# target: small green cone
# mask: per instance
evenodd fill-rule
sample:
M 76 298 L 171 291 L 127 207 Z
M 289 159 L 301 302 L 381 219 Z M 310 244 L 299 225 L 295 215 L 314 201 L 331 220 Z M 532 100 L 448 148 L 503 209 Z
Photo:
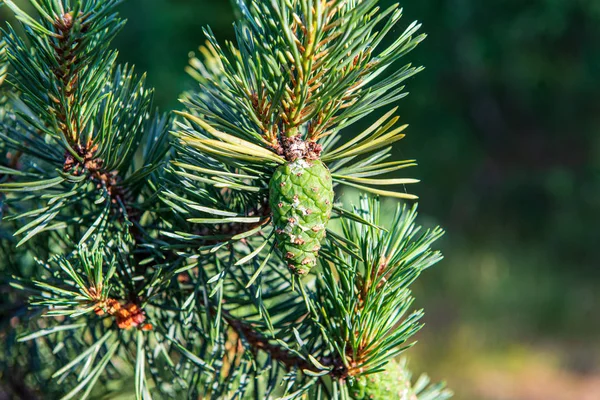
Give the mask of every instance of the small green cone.
M 322 242 L 326 235 L 326 227 L 331 217 L 334 195 L 332 177 L 327 167 L 319 160 L 311 160 L 299 159 L 279 167 L 275 172 L 270 182 L 270 205 L 272 212 L 278 247 L 288 263 L 289 268 L 298 275 L 307 275 L 317 264 L 317 258 Z
M 411 387 L 410 376 L 407 370 L 404 363 L 393 360 L 387 365 L 385 370 L 379 373 L 359 377 L 350 388 L 350 395 L 353 400 L 412 400 L 417 399 Z

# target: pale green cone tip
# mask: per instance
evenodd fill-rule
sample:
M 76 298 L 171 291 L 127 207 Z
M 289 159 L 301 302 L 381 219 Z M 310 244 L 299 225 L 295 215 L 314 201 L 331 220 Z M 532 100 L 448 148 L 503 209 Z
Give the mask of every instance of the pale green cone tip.
M 386 369 L 380 373 L 368 375 L 357 378 L 350 389 L 350 395 L 353 400 L 416 400 L 417 398 L 412 389 L 409 375 L 404 364 L 393 359 L 386 367 Z

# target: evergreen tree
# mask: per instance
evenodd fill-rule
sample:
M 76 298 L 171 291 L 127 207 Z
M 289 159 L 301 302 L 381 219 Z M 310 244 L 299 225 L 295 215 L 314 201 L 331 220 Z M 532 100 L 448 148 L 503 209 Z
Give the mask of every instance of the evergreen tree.
M 9 25 L 2 33 L 0 80 L 8 66 L 8 85 L 1 86 L 0 145 L 2 212 L 2 269 L 8 299 L 3 305 L 1 333 L 6 350 L 0 358 L 6 389 L 25 398 L 245 398 L 448 399 L 452 394 L 441 384 L 431 386 L 425 376 L 413 383 L 405 363 L 395 359 L 412 345 L 412 337 L 421 327 L 422 311 L 413 311 L 410 285 L 442 256 L 430 246 L 444 233 L 438 228 L 424 231 L 416 225 L 416 206 L 399 205 L 395 217 L 382 215 L 378 195 L 414 201 L 417 197 L 392 188 L 418 181 L 385 176 L 415 165 L 413 161 L 390 161 L 391 145 L 405 137 L 394 107 L 360 133 L 356 122 L 393 104 L 405 96 L 402 84 L 421 69 L 396 63 L 425 37 L 415 35 L 420 26 L 413 22 L 389 47 L 381 48 L 382 39 L 396 29 L 402 13 L 397 5 L 381 10 L 377 0 L 238 0 L 237 42 L 221 46 L 208 28 L 201 59 L 192 58 L 188 71 L 200 84 L 197 91 L 182 95 L 183 108 L 174 120 L 153 111 L 152 92 L 130 66 L 120 65 L 110 43 L 124 23 L 114 11 L 120 0 L 28 0 L 38 13 L 30 15 L 11 0 L 3 0 L 23 26 L 24 37 Z M 342 185 L 365 192 L 358 205 L 349 208 L 335 198 L 334 189 Z

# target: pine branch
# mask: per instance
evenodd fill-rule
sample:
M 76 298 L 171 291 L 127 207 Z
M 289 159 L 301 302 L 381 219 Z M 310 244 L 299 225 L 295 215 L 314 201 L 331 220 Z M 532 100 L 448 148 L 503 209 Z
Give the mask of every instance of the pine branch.
M 222 314 L 226 321 L 240 336 L 244 337 L 248 344 L 253 351 L 263 351 L 267 353 L 276 361 L 280 362 L 289 370 L 301 369 L 310 371 L 314 369 L 314 365 L 290 351 L 270 342 L 270 340 L 259 332 L 255 330 L 252 326 L 234 318 L 226 312 Z
M 148 197 L 148 179 L 164 161 L 168 148 L 166 137 L 168 120 L 151 114 L 152 92 L 144 87 L 144 78 L 136 78 L 132 68 L 116 66 L 116 52 L 109 49 L 111 40 L 121 28 L 122 22 L 113 12 L 118 1 L 74 1 L 63 4 L 33 0 L 33 4 L 42 17 L 41 21 L 35 20 L 10 1 L 6 3 L 22 22 L 27 36 L 34 45 L 31 50 L 10 26 L 5 32 L 8 59 L 14 71 L 9 80 L 20 96 L 14 100 L 16 125 L 3 124 L 0 135 L 8 147 L 25 160 L 18 171 L 13 167 L 6 171 L 12 181 L 0 184 L 0 191 L 8 195 L 7 204 L 15 209 L 13 218 L 21 220 L 32 219 L 16 232 L 24 235 L 19 246 L 38 234 L 63 230 L 79 225 L 81 229 L 69 232 L 75 241 L 71 246 L 84 242 L 108 229 L 118 232 L 127 232 L 130 226 L 137 225 L 144 211 L 139 204 L 143 191 Z M 142 166 L 134 160 L 147 138 L 147 145 Z M 24 212 L 17 209 L 27 203 L 29 208 Z
M 348 252 L 332 244 L 326 247 L 321 256 L 324 261 L 323 271 L 317 283 L 317 291 L 312 297 L 314 318 L 324 331 L 330 346 L 335 350 L 340 364 L 345 366 L 347 373 L 343 378 L 354 378 L 380 370 L 392 359 L 409 347 L 408 341 L 421 327 L 418 321 L 422 315 L 422 310 L 408 314 L 412 301 L 409 287 L 423 271 L 441 260 L 441 255 L 431 250 L 430 245 L 444 233 L 439 228 L 420 234 L 420 228 L 415 227 L 416 209 L 398 208 L 389 233 L 374 227 L 381 223 L 378 201 L 364 198 L 356 213 L 369 222 L 371 226 L 354 221 L 341 220 L 342 240 L 355 246 L 354 252 Z
M 177 154 L 172 162 L 163 201 L 177 213 L 177 217 L 164 216 L 170 226 L 176 218 L 180 222 L 163 233 L 173 240 L 205 246 L 216 238 L 231 243 L 254 234 L 275 239 L 281 245 L 285 241 L 286 221 L 295 221 L 303 216 L 292 217 L 284 212 L 277 221 L 266 218 L 270 212 L 274 218 L 286 204 L 273 198 L 282 190 L 273 186 L 275 173 L 290 165 L 290 170 L 309 168 L 323 160 L 322 177 L 303 193 L 331 192 L 319 186 L 330 179 L 334 185 L 341 184 L 383 196 L 412 199 L 417 197 L 401 191 L 381 189 L 382 186 L 402 186 L 419 182 L 414 179 L 380 177 L 415 165 L 414 160 L 388 162 L 390 145 L 403 138 L 405 126 L 397 126 L 396 108 L 385 114 L 370 127 L 340 146 L 342 130 L 377 109 L 396 101 L 402 92 L 401 83 L 420 70 L 410 67 L 385 75 L 386 70 L 420 42 L 424 36 L 412 38 L 419 25 L 413 24 L 388 48 L 380 48 L 381 41 L 399 21 L 401 14 L 396 5 L 380 12 L 376 0 L 355 3 L 350 1 L 297 0 L 290 2 L 237 1 L 243 18 L 236 26 L 237 47 L 229 42 L 222 48 L 209 30 L 205 31 L 209 41 L 200 50 L 205 59 L 192 58 L 188 71 L 201 83 L 201 90 L 184 96 L 186 111 L 179 113 L 181 119 L 176 125 Z M 301 251 L 280 250 L 288 258 L 299 258 L 289 264 L 291 269 L 304 273 L 315 265 L 312 255 L 303 259 L 300 253 L 310 254 L 307 248 Z M 340 213 L 328 198 L 327 205 L 320 211 L 322 223 L 310 227 L 320 236 L 317 225 L 326 225 L 331 211 Z M 298 231 L 288 238 L 297 246 L 320 246 Z M 238 233 L 227 238 L 227 231 Z M 294 192 L 299 199 L 301 187 Z M 261 205 L 258 210 L 248 204 Z M 317 212 L 314 206 L 306 212 Z
M 13 90 L 0 118 L 0 135 L 3 154 L 13 156 L 2 163 L 0 188 L 3 210 L 8 216 L 0 228 L 16 235 L 23 235 L 16 250 L 11 240 L 5 260 L 15 259 L 16 266 L 12 284 L 24 296 L 30 296 L 30 312 L 18 320 L 23 343 L 14 347 L 20 349 L 32 348 L 31 352 L 45 367 L 32 371 L 45 380 L 54 375 L 59 382 L 47 391 L 57 398 L 87 398 L 94 387 L 103 387 L 116 372 L 123 375 L 136 358 L 131 356 L 131 339 L 152 328 L 145 306 L 153 291 L 165 287 L 165 277 L 146 261 L 155 257 L 157 251 L 148 244 L 157 228 L 153 213 L 157 205 L 156 189 L 160 166 L 168 159 L 170 118 L 152 113 L 152 93 L 130 67 L 116 65 L 116 52 L 109 50 L 110 42 L 123 24 L 113 11 L 119 1 L 76 0 L 63 2 L 32 0 L 41 20 L 35 20 L 11 1 L 6 2 L 22 23 L 28 41 L 22 40 L 10 26 L 4 33 L 10 73 L 8 80 Z M 20 266 L 22 258 L 36 257 L 40 260 L 39 267 Z M 140 396 L 148 393 L 142 368 L 138 384 Z M 1 266 L 3 275 L 7 273 L 7 263 Z
M 302 1 L 283 3 L 238 2 L 244 18 L 236 28 L 238 48 L 228 43 L 227 52 L 220 47 L 210 31 L 206 32 L 209 42 L 201 49 L 205 62 L 193 57 L 188 71 L 202 83 L 202 92 L 187 95 L 183 100 L 191 112 L 183 115 L 187 120 L 179 136 L 187 145 L 225 157 L 235 157 L 235 151 L 246 155 L 243 159 L 248 161 L 248 152 L 237 147 L 226 153 L 218 150 L 208 139 L 223 142 L 223 133 L 244 141 L 246 150 L 254 144 L 269 150 L 274 154 L 252 152 L 253 156 L 272 160 L 276 153 L 292 161 L 297 158 L 321 158 L 325 161 L 340 160 L 329 167 L 334 171 L 353 158 L 381 149 L 386 150 L 366 161 L 368 166 L 373 165 L 371 177 L 412 165 L 408 162 L 399 168 L 390 170 L 376 163 L 388 157 L 388 146 L 404 137 L 401 133 L 405 126 L 392 130 L 398 119 L 390 119 L 390 114 L 345 146 L 333 150 L 333 145 L 340 140 L 339 131 L 373 111 L 402 97 L 400 84 L 420 70 L 407 67 L 380 80 L 387 68 L 418 44 L 424 37 L 411 38 L 419 26 L 413 23 L 391 47 L 374 53 L 385 36 L 402 16 L 396 5 L 377 15 L 376 1 L 367 1 L 357 5 L 347 1 Z M 367 190 L 372 185 L 392 185 L 414 183 L 414 180 L 362 180 L 351 172 L 337 176 L 337 182 Z M 370 189 L 378 194 L 393 195 L 394 192 Z M 202 144 L 193 138 L 202 138 Z
M 54 2 L 46 2 L 40 3 L 36 0 L 30 2 L 43 18 L 40 22 L 33 19 L 11 1 L 5 2 L 23 24 L 27 36 L 31 42 L 36 44 L 36 54 L 31 56 L 25 44 L 10 26 L 4 33 L 8 44 L 8 55 L 16 73 L 13 83 L 23 94 L 23 99 L 28 107 L 38 114 L 48 127 L 55 127 L 59 131 L 47 130 L 48 133 L 67 142 L 69 152 L 76 157 L 75 151 L 89 147 L 89 133 L 87 140 L 83 141 L 85 132 L 101 96 L 102 89 L 116 57 L 116 53 L 107 51 L 112 39 L 124 24 L 112 12 L 119 0 L 100 1 L 96 0 L 69 3 L 64 6 Z M 48 108 L 45 104 L 52 104 Z

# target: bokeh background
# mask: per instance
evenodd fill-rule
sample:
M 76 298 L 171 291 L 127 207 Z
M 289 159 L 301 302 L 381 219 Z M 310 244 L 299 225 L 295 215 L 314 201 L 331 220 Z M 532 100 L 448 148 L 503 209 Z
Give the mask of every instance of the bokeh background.
M 428 372 L 435 379 L 446 379 L 460 400 L 600 400 L 600 267 L 598 258 L 600 214 L 600 0 L 402 0 L 405 10 L 404 27 L 414 19 L 421 21 L 430 38 L 406 59 L 428 68 L 407 85 L 411 95 L 399 103 L 402 119 L 411 125 L 408 138 L 398 146 L 398 157 L 419 159 L 420 167 L 412 172 L 424 181 L 413 189 L 420 195 L 421 218 L 425 224 L 441 224 L 448 232 L 441 245 L 447 260 L 429 272 L 416 286 L 417 305 L 425 307 L 427 327 L 420 333 L 419 344 L 409 352 L 414 370 Z M 232 39 L 233 12 L 227 0 L 127 0 L 120 9 L 130 22 L 116 40 L 122 62 L 134 63 L 139 71 L 147 71 L 149 82 L 156 87 L 156 105 L 165 110 L 178 108 L 177 96 L 194 85 L 183 71 L 189 54 L 203 42 L 202 27 L 210 25 L 220 40 Z M 0 10 L 0 21 L 6 21 L 7 10 Z M 382 5 L 393 4 L 392 0 L 382 0 Z

